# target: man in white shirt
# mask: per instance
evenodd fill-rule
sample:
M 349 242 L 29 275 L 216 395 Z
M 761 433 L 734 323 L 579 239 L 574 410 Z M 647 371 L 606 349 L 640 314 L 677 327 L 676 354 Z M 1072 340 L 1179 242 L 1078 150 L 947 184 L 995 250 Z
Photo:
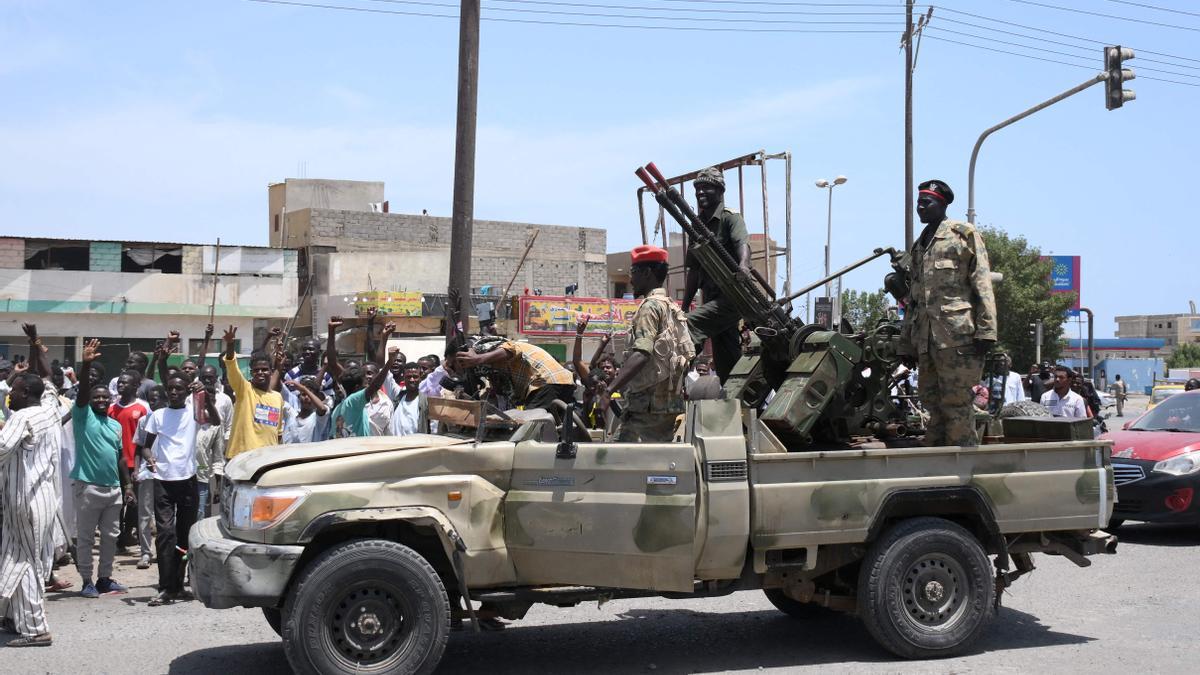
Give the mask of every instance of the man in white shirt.
M 157 562 L 159 573 L 159 593 L 149 604 L 153 606 L 168 604 L 184 597 L 183 583 L 185 568 L 180 547 L 186 547 L 190 530 L 198 515 L 198 498 L 196 441 L 199 428 L 194 412 L 186 405 L 191 392 L 185 376 L 180 373 L 168 378 L 165 385 L 169 406 L 152 412 L 147 422 L 143 457 L 154 480 Z M 220 416 L 215 407 L 215 397 L 205 397 L 210 424 L 220 426 Z M 201 390 L 201 383 L 194 382 L 195 390 Z
M 419 391 L 422 378 L 422 372 L 420 366 L 416 363 L 407 363 L 404 369 L 404 388 L 395 400 L 394 413 L 391 420 L 390 433 L 396 436 L 402 436 L 417 433 L 430 433 L 427 415 L 427 397 Z
M 1070 371 L 1064 366 L 1057 366 L 1054 370 L 1053 388 L 1043 394 L 1040 403 L 1049 409 L 1053 416 L 1077 419 L 1088 418 L 1086 405 L 1083 398 L 1070 389 Z
M 314 376 L 304 376 L 298 379 L 285 381 L 284 385 L 296 398 L 298 404 L 294 405 L 289 401 L 285 401 L 283 411 L 285 422 L 282 440 L 284 444 L 306 443 L 327 440 L 330 407 Z

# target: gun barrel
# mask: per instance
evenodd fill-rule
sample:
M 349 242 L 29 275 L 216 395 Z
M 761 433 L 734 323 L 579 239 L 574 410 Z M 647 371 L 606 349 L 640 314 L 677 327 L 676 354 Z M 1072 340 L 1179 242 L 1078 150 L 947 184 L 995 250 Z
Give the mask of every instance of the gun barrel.
M 891 254 L 895 256 L 896 252 L 894 248 L 889 247 L 887 248 L 877 248 L 872 254 L 853 263 L 803 288 L 784 298 L 779 299 L 776 303 L 783 305 L 790 302 L 824 284 L 838 278 L 859 267 L 880 257 L 885 254 Z

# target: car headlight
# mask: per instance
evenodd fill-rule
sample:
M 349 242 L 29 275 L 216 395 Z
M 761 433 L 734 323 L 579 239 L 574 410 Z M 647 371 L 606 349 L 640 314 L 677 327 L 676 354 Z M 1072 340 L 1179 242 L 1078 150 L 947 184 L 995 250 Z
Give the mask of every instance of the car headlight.
M 1200 472 L 1200 451 L 1193 451 L 1165 460 L 1157 462 L 1153 467 L 1153 471 L 1165 473 L 1173 475 L 1186 475 Z
M 309 493 L 306 489 L 293 487 L 279 488 L 259 488 L 250 484 L 236 486 L 234 490 L 230 510 L 230 527 L 238 529 L 264 529 L 272 526 L 294 511 L 307 497 Z

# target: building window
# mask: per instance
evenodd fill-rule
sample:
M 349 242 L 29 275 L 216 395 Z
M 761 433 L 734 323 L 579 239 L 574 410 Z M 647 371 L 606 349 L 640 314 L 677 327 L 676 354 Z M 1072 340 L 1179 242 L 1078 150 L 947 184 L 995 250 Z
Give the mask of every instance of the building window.
M 1172 322 L 1167 322 L 1167 327 L 1168 329 L 1172 328 Z
M 613 287 L 613 298 L 622 298 L 626 294 L 628 286 L 627 282 L 614 282 Z
M 89 270 L 90 252 L 90 245 L 86 242 L 69 242 L 25 240 L 25 260 L 24 269 L 33 270 L 52 270 L 85 271 Z
M 122 253 L 121 271 L 133 273 L 144 272 L 148 270 L 156 270 L 163 273 L 178 274 L 182 273 L 182 247 L 124 246 Z

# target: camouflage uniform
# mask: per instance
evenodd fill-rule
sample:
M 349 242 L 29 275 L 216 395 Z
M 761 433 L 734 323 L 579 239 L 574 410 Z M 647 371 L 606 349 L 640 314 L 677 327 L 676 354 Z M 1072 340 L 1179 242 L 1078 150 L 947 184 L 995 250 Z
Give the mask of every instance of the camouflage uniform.
M 903 352 L 917 357 L 919 368 L 918 390 L 921 401 L 930 415 L 926 435 L 926 445 L 977 445 L 970 388 L 980 381 L 984 357 L 975 353 L 975 340 L 997 340 L 997 321 L 988 257 L 981 237 L 971 224 L 945 219 L 937 227 L 927 247 L 919 237 L 910 251 L 912 270 L 910 302 L 906 310 L 902 336 Z
M 719 286 L 707 277 L 702 270 L 698 270 L 700 274 L 700 288 L 705 302 L 688 313 L 688 323 L 697 354 L 701 351 L 706 339 L 711 339 L 714 368 L 720 380 L 724 382 L 741 355 L 741 341 L 739 327 L 741 316 L 733 304 L 723 297 Z M 721 204 L 706 224 L 715 236 L 718 243 L 737 261 L 742 245 L 749 246 L 749 236 L 743 217 L 738 213 Z M 695 267 L 699 264 L 689 252 L 687 267 Z
M 647 355 L 650 359 L 629 385 L 623 395 L 625 406 L 617 436 L 618 442 L 671 442 L 676 418 L 684 411 L 679 389 L 681 381 L 673 382 L 671 377 L 659 380 L 655 373 L 660 362 L 682 356 L 681 364 L 689 362 L 695 353 L 669 354 L 656 354 L 656 347 L 663 350 L 667 346 L 658 339 L 669 321 L 677 317 L 682 318 L 682 313 L 672 301 L 664 288 L 657 288 L 650 292 L 641 304 L 632 320 L 628 338 L 629 346 L 624 363 L 633 351 L 640 351 Z

